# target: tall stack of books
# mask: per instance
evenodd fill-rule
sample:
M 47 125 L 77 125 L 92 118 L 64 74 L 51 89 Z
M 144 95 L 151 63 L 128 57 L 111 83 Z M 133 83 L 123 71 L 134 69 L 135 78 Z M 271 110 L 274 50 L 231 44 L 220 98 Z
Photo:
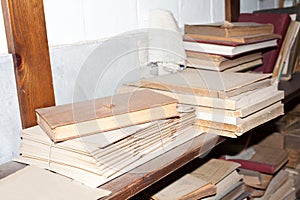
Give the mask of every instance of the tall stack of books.
M 284 96 L 282 91 L 278 91 L 277 85 L 271 84 L 271 74 L 238 73 L 228 72 L 218 72 L 206 70 L 192 69 L 186 69 L 178 73 L 142 79 L 138 81 L 127 84 L 119 88 L 119 92 L 125 92 L 139 90 L 144 88 L 148 88 L 160 93 L 176 98 L 182 107 L 190 105 L 194 106 L 196 113 L 196 119 L 195 126 L 202 131 L 230 137 L 236 137 L 278 116 L 283 114 L 283 107 L 281 100 Z
M 64 105 L 38 109 L 37 112 L 39 126 L 32 127 L 22 131 L 21 156 L 14 160 L 48 169 L 71 178 L 93 188 L 97 187 L 135 168 L 173 148 L 190 140 L 202 133 L 191 126 L 193 125 L 195 117 L 194 110 L 187 110 L 183 113 L 177 112 L 177 100 L 167 96 L 147 90 L 132 93 L 120 94 L 108 97 Z
M 189 67 L 219 71 L 244 71 L 253 68 L 262 64 L 262 49 L 271 48 L 276 48 L 277 40 L 280 36 L 274 33 L 274 29 L 272 24 L 266 24 L 247 22 L 242 23 L 240 22 L 223 22 L 225 23 L 220 23 L 197 25 L 185 25 L 184 30 L 185 31 L 184 38 L 184 44 L 187 56 L 187 66 Z
M 186 69 L 186 70 L 173 74 L 142 79 L 138 81 L 127 84 L 119 88 L 119 92 L 125 92 L 139 90 L 145 88 L 153 89 L 152 90 L 172 97 L 177 99 L 181 107 L 188 106 L 194 106 L 197 115 L 195 125 L 198 129 L 202 131 L 235 138 L 252 129 L 278 116 L 283 114 L 283 105 L 281 102 L 284 96 L 283 91 L 278 90 L 277 85 L 271 84 L 271 74 L 236 73 L 230 72 L 219 72 L 195 69 Z

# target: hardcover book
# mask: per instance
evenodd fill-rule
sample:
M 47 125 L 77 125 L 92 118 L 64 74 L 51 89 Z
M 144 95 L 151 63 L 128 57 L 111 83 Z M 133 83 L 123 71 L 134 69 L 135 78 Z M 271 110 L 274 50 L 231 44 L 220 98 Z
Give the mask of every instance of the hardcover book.
M 273 24 L 274 28 L 274 33 L 277 34 L 281 35 L 281 39 L 278 39 L 277 44 L 277 48 L 274 49 L 270 51 L 265 52 L 263 55 L 263 65 L 257 69 L 257 71 L 261 71 L 265 73 L 272 73 L 280 50 L 282 45 L 283 39 L 284 39 L 291 20 L 289 15 L 288 14 L 268 13 L 256 13 L 252 14 L 248 13 L 243 13 L 245 14 L 240 14 L 239 17 L 238 21 L 241 22 L 250 22 L 265 23 L 269 23 Z

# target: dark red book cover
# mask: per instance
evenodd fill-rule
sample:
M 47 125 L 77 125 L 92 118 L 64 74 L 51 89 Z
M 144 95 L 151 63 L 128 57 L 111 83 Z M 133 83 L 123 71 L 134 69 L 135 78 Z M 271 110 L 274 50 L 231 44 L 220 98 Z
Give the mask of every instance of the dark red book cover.
M 263 65 L 255 70 L 257 71 L 261 71 L 264 73 L 272 73 L 282 44 L 284 38 L 291 20 L 288 14 L 284 13 L 242 13 L 244 14 L 240 14 L 238 21 L 241 22 L 250 22 L 265 23 L 269 23 L 273 24 L 274 28 L 274 33 L 278 34 L 282 36 L 282 38 L 277 40 L 278 47 L 275 49 L 267 51 L 263 53 Z

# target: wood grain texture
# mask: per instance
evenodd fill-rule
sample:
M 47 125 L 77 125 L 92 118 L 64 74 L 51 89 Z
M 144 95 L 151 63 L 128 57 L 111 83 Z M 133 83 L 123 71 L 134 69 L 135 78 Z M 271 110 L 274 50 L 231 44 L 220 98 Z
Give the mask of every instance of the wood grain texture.
M 20 111 L 23 129 L 37 124 L 36 123 L 35 109 L 55 105 L 54 93 L 52 79 L 48 44 L 46 30 L 43 4 L 43 0 L 32 0 L 28 1 L 20 0 L 1 0 L 5 25 L 9 53 L 13 55 L 15 75 L 17 86 Z
M 240 13 L 240 0 L 225 0 L 225 20 L 232 22 L 237 21 L 238 19 L 238 17 Z

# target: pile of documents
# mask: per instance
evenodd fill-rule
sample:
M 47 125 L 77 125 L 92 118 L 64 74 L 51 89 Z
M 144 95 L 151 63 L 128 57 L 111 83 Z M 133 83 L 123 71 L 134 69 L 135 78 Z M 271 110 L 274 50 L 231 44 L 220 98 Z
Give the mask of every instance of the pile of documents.
M 187 66 L 190 67 L 210 70 L 219 71 L 244 71 L 253 68 L 262 64 L 262 50 L 267 51 L 264 49 L 276 46 L 276 42 L 280 35 L 274 34 L 274 29 L 272 24 L 265 24 L 250 22 L 229 22 L 225 21 L 224 23 L 219 23 L 196 25 L 185 25 L 184 30 L 184 44 L 187 56 Z
M 192 125 L 194 122 L 195 114 L 193 109 L 188 109 L 183 112 L 177 112 L 177 100 L 167 96 L 147 90 L 124 94 L 71 104 L 39 109 L 37 111 L 39 126 L 32 127 L 22 131 L 21 156 L 14 160 L 48 169 L 71 178 L 93 188 L 97 187 L 135 168 L 177 146 L 192 139 L 203 132 L 195 129 Z
M 195 126 L 202 131 L 235 138 L 252 129 L 278 116 L 283 114 L 283 105 L 281 102 L 284 96 L 283 92 L 278 90 L 277 85 L 271 83 L 271 74 L 238 73 L 228 72 L 219 72 L 195 69 L 186 69 L 178 73 L 142 79 L 135 82 L 129 83 L 119 88 L 119 92 L 124 92 L 140 90 L 144 88 L 148 88 L 152 90 L 169 96 L 177 99 L 181 107 L 190 106 L 194 106 L 196 113 L 196 118 Z

